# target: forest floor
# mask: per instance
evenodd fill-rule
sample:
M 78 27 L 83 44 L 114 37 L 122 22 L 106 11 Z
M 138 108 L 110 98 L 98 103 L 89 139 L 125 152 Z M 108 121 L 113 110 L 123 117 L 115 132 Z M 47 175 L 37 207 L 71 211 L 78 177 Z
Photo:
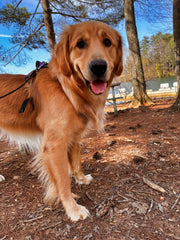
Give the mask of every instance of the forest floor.
M 81 151 L 82 159 L 82 166 L 85 174 L 92 174 L 94 179 L 89 186 L 77 185 L 72 179 L 72 192 L 79 195 L 78 203 L 87 207 L 92 216 L 83 221 L 71 222 L 67 217 L 61 204 L 52 208 L 43 204 L 43 190 L 36 175 L 30 173 L 29 163 L 31 156 L 18 151 L 16 147 L 10 147 L 4 142 L 0 142 L 0 174 L 4 175 L 5 181 L 0 182 L 0 240 L 65 240 L 69 239 L 76 240 L 171 240 L 180 239 L 180 116 L 180 112 L 171 112 L 169 108 L 175 99 L 155 100 L 155 106 L 121 110 L 125 105 L 118 105 L 118 116 L 114 117 L 111 107 L 106 107 L 107 117 L 104 133 L 98 134 L 94 132 L 83 138 Z

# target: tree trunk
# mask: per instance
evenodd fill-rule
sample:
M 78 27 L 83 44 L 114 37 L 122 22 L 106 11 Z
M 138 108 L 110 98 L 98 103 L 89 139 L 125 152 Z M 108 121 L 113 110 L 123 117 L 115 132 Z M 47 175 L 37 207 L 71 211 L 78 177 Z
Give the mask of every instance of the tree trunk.
M 53 24 L 52 18 L 51 11 L 49 3 L 49 0 L 41 0 L 41 4 L 43 9 L 44 21 L 46 27 L 46 31 L 48 39 L 50 52 L 51 52 L 51 56 L 53 55 L 56 42 L 55 38 L 55 34 Z
M 124 13 L 126 25 L 126 32 L 129 45 L 129 50 L 131 59 L 133 63 L 132 72 L 132 82 L 134 93 L 134 98 L 131 104 L 131 106 L 135 107 L 139 107 L 141 105 L 148 105 L 153 104 L 151 100 L 148 96 L 146 92 L 146 86 L 142 64 L 140 52 L 139 42 L 137 32 L 134 10 L 134 0 L 124 0 Z
M 180 110 L 180 1 L 178 0 L 173 0 L 173 29 L 175 52 L 175 65 L 176 63 L 175 69 L 177 76 L 178 88 L 178 92 L 176 100 L 172 107 L 176 108 L 176 109 Z

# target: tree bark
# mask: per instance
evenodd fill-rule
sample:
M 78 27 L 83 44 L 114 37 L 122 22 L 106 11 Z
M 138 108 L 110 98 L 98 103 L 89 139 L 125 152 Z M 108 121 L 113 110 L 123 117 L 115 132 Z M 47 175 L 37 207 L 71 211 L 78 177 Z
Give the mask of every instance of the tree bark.
M 48 39 L 50 52 L 51 52 L 51 57 L 54 54 L 54 50 L 56 42 L 55 38 L 55 34 L 53 24 L 52 18 L 50 4 L 49 6 L 49 1 L 47 0 L 41 0 L 41 4 L 43 9 L 44 21 L 46 27 L 46 31 Z
M 174 47 L 175 53 L 175 69 L 177 76 L 178 87 L 177 96 L 176 100 L 172 107 L 176 108 L 176 109 L 180 110 L 180 1 L 178 0 L 173 0 L 173 27 L 174 43 L 175 49 Z
M 132 107 L 138 107 L 141 105 L 148 105 L 152 104 L 152 102 L 146 92 L 146 86 L 142 64 L 142 60 L 141 59 L 139 43 L 136 25 L 134 10 L 134 0 L 124 0 L 124 13 L 126 25 L 126 32 L 129 45 L 129 50 L 131 59 L 133 63 L 132 70 L 132 82 L 134 93 L 134 98 L 131 104 Z

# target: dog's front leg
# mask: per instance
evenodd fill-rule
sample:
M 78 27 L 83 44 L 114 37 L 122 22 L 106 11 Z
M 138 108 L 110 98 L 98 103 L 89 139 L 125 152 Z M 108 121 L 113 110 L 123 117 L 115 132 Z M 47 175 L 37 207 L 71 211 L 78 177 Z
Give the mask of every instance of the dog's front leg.
M 68 147 L 66 143 L 65 139 L 57 139 L 50 137 L 46 136 L 48 137 L 43 141 L 44 143 L 42 147 L 42 152 L 41 157 L 43 165 L 43 168 L 48 178 L 47 195 L 46 199 L 51 199 L 51 193 L 52 195 L 56 194 L 61 201 L 69 218 L 73 221 L 76 221 L 80 219 L 84 219 L 89 215 L 89 211 L 83 206 L 77 204 L 75 200 L 73 199 L 71 191 L 71 185 L 68 170 L 68 153 L 67 151 Z
M 71 147 L 68 152 L 70 165 L 71 166 L 71 170 L 73 175 L 75 179 L 78 184 L 89 184 L 93 179 L 93 178 L 90 174 L 86 175 L 84 175 L 83 171 L 82 173 L 81 164 L 80 147 L 79 143 L 75 143 L 71 145 Z

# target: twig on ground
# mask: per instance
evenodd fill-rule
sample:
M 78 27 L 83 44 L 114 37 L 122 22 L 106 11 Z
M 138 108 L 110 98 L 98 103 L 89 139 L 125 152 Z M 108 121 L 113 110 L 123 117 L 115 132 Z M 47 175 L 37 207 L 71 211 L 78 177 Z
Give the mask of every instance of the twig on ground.
M 171 210 L 175 207 L 178 202 L 180 198 L 180 194 L 179 194 L 176 200 L 173 205 L 172 204 Z
M 2 175 L 0 175 L 0 182 L 5 181 L 5 177 Z
M 87 191 L 85 193 L 87 197 L 90 201 L 94 202 L 94 200 Z
M 129 194 L 126 194 L 126 196 L 136 201 L 137 201 L 139 200 L 135 197 Z
M 24 223 L 32 222 L 42 218 L 45 216 L 42 215 L 32 218 L 29 219 L 24 221 Z
M 109 212 L 112 207 L 113 209 L 116 204 L 115 199 L 112 197 L 104 200 L 97 206 L 96 211 L 96 215 L 99 219 L 100 218 L 104 216 L 109 213 Z
M 41 231 L 48 230 L 46 229 L 54 228 L 63 222 L 57 222 L 57 223 L 50 225 L 41 229 Z
M 163 188 L 160 186 L 156 184 L 144 177 L 143 178 L 143 182 L 153 189 L 163 193 L 167 193 L 167 191 Z
M 118 193 L 116 194 L 127 201 L 130 200 L 128 198 Z
M 4 237 L 0 238 L 0 240 L 4 240 L 7 236 L 6 234 Z
M 84 202 L 85 201 L 84 194 L 82 190 L 82 186 L 80 185 L 79 184 L 79 189 L 81 194 L 81 198 Z
M 150 206 L 147 212 L 150 213 L 154 204 L 154 202 L 155 201 L 151 200 Z

